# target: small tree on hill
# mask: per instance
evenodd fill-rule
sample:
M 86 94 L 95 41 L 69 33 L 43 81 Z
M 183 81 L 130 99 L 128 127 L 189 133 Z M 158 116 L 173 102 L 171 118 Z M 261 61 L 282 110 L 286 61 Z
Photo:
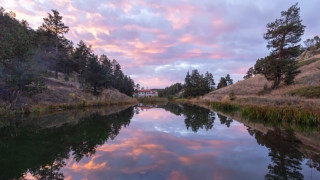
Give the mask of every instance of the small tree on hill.
M 243 78 L 246 79 L 250 79 L 248 78 L 254 77 L 252 76 L 256 73 L 255 72 L 253 67 L 250 67 L 246 74 Z
M 222 77 L 221 76 L 220 82 L 218 84 L 217 88 L 219 89 L 227 86 L 228 85 L 227 82 L 226 78 Z
M 227 85 L 232 85 L 233 84 L 233 80 L 231 78 L 229 74 L 227 74 L 225 78 L 227 83 Z

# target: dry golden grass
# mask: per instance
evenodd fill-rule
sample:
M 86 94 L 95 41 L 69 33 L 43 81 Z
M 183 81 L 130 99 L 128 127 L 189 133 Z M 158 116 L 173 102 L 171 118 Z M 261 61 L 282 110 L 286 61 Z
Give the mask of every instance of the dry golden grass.
M 231 101 L 229 96 L 227 95 L 226 95 L 222 98 L 221 102 L 224 103 L 230 103 Z
M 272 83 L 267 81 L 263 75 L 257 75 L 257 76 L 250 78 L 246 80 L 243 80 L 234 84 L 214 91 L 204 96 L 203 99 L 210 101 L 221 101 L 224 96 L 229 95 L 233 91 L 238 98 L 243 98 L 256 97 L 261 90 L 263 90 L 266 83 L 268 87 L 271 87 Z M 320 60 L 307 65 L 301 67 L 298 69 L 302 72 L 296 76 L 294 85 L 287 86 L 282 83 L 277 90 L 272 90 L 271 95 L 276 97 L 284 95 L 293 90 L 296 89 L 309 86 L 320 85 Z M 309 58 L 310 59 L 314 58 L 314 56 Z M 320 54 L 316 56 L 320 57 Z
M 300 67 L 299 69 L 301 73 L 295 77 L 295 84 L 288 86 L 282 83 L 278 89 L 274 90 L 269 94 L 261 96 L 257 96 L 259 92 L 264 89 L 265 83 L 269 87 L 271 87 L 272 83 L 267 81 L 263 75 L 258 75 L 249 79 L 241 81 L 229 86 L 214 91 L 202 97 L 195 99 L 188 100 L 188 102 L 194 103 L 201 102 L 220 102 L 225 101 L 225 97 L 226 97 L 233 91 L 237 98 L 234 103 L 238 104 L 251 105 L 257 105 L 280 106 L 286 106 L 302 108 L 315 110 L 319 110 L 320 106 L 320 99 L 308 99 L 303 97 L 293 96 L 289 96 L 288 93 L 294 90 L 306 87 L 320 85 L 320 60 L 318 61 L 312 61 L 312 63 Z M 315 56 L 309 57 L 307 59 L 303 59 L 300 61 L 306 61 L 311 60 L 315 58 L 320 58 L 320 53 Z
M 59 79 L 51 78 L 46 78 L 46 85 L 47 89 L 42 92 L 31 97 L 25 96 L 21 96 L 20 98 L 23 103 L 21 112 L 38 112 L 58 110 L 71 109 L 81 107 L 103 106 L 107 105 L 124 104 L 135 104 L 139 102 L 137 100 L 119 92 L 118 90 L 112 88 L 103 90 L 100 94 L 96 96 L 89 92 L 84 92 L 80 87 L 80 85 L 77 81 L 75 76 L 71 76 L 68 81 L 63 80 L 63 75 L 59 74 Z

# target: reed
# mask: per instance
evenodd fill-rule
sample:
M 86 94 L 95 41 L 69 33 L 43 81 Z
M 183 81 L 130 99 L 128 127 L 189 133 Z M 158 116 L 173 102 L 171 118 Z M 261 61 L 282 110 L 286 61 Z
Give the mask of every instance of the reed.
M 219 111 L 226 113 L 231 113 L 240 112 L 242 117 L 246 118 L 250 120 L 264 123 L 279 124 L 283 123 L 288 124 L 295 124 L 298 126 L 303 126 L 305 129 L 309 127 L 316 127 L 320 125 L 320 112 L 306 109 L 301 109 L 294 107 L 272 106 L 244 105 L 240 105 L 231 103 L 213 102 L 206 102 L 206 104 Z
M 168 99 L 167 98 L 153 97 L 143 97 L 136 99 L 139 101 L 137 102 L 148 104 L 163 103 L 167 103 L 168 101 Z
M 251 119 L 262 120 L 266 122 L 266 121 L 273 122 L 278 122 L 293 123 L 301 125 L 316 126 L 320 125 L 320 113 L 315 111 L 305 110 L 307 109 L 301 109 L 289 107 L 284 107 L 262 106 L 246 106 L 241 109 L 241 112 L 242 116 Z
M 240 108 L 240 106 L 235 104 L 229 103 L 212 102 L 211 102 L 208 104 L 213 108 L 223 112 L 230 113 L 238 111 Z

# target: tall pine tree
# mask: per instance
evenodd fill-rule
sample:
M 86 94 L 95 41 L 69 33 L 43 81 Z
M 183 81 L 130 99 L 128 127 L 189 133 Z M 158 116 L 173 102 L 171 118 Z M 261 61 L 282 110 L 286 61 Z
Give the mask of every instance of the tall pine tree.
M 277 88 L 282 80 L 285 80 L 286 83 L 292 83 L 294 78 L 299 72 L 296 65 L 295 58 L 300 51 L 300 45 L 296 45 L 301 39 L 304 32 L 305 26 L 301 24 L 302 21 L 299 13 L 300 9 L 296 3 L 286 11 L 281 12 L 281 18 L 277 19 L 273 22 L 267 24 L 267 33 L 264 34 L 264 38 L 268 41 L 267 47 L 272 50 L 269 58 L 265 59 L 268 68 L 263 73 L 268 80 L 273 81 L 272 89 Z
M 47 18 L 43 18 L 44 22 L 41 27 L 45 30 L 50 32 L 54 35 L 55 39 L 55 40 L 56 60 L 58 61 L 58 55 L 59 53 L 58 48 L 59 40 L 59 36 L 64 34 L 68 32 L 69 31 L 69 27 L 65 25 L 62 21 L 63 16 L 62 18 L 57 10 L 52 10 L 52 14 L 48 13 L 48 17 Z M 58 65 L 57 65 L 55 69 L 55 77 L 58 78 Z M 58 62 L 56 63 L 58 64 Z

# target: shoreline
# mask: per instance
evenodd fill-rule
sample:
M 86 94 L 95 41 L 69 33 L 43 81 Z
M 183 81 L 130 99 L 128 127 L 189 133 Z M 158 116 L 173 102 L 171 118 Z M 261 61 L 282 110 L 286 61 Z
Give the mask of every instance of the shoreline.
M 320 109 L 314 109 L 300 108 L 293 106 L 270 105 L 268 104 L 243 104 L 236 101 L 225 102 L 219 101 L 213 101 L 205 100 L 198 98 L 200 99 L 176 99 L 171 102 L 192 104 L 200 106 L 204 106 L 211 107 L 216 110 L 226 113 L 232 113 L 239 112 L 242 117 L 253 120 L 257 121 L 261 121 L 267 123 L 279 123 L 296 124 L 300 126 L 304 126 L 308 127 L 317 128 L 320 126 Z
M 117 101 L 87 101 L 83 100 L 77 103 L 62 103 L 42 104 L 38 104 L 30 106 L 25 107 L 21 107 L 21 109 L 10 110 L 6 110 L 0 111 L 0 116 L 13 115 L 24 114 L 22 115 L 29 114 L 42 114 L 54 112 L 59 112 L 67 110 L 71 110 L 88 108 L 95 107 L 103 107 L 119 105 L 134 105 L 138 103 L 139 102 L 135 99 L 133 98 L 129 100 Z

